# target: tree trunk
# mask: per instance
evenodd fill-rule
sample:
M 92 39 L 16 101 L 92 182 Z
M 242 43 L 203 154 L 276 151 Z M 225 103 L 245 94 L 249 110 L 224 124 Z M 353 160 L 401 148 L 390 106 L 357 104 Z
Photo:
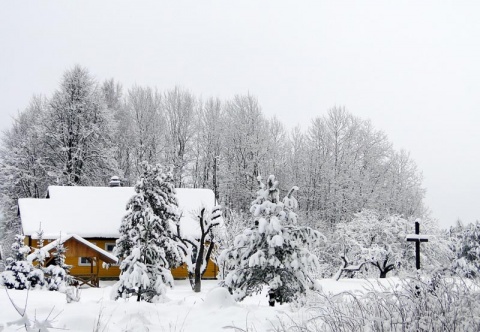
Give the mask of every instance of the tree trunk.
M 380 278 L 386 278 L 387 272 L 388 274 L 388 270 L 380 270 Z
M 269 294 L 269 306 L 274 307 L 275 305 L 275 291 L 270 290 L 268 294 Z
M 195 281 L 194 292 L 201 292 L 201 278 L 200 274 L 196 274 L 195 277 Z
M 188 272 L 188 276 L 189 280 L 192 290 L 195 290 L 195 282 L 194 273 Z
M 194 292 L 201 292 L 201 268 L 203 261 L 204 257 L 205 243 L 204 223 L 204 217 L 205 209 L 204 207 L 201 211 L 200 218 L 200 225 L 202 234 L 199 245 L 199 250 L 197 256 L 195 270 L 195 285 Z

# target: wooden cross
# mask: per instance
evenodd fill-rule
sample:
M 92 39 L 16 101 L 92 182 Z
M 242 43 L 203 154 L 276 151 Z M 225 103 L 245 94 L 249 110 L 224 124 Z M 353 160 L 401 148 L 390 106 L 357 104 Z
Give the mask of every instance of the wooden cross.
M 416 247 L 416 269 L 419 270 L 420 268 L 420 243 L 423 242 L 428 242 L 428 237 L 424 235 L 422 236 L 418 233 L 420 233 L 420 225 L 418 219 L 415 222 L 415 234 L 408 234 L 406 237 L 407 241 L 411 241 L 415 242 Z

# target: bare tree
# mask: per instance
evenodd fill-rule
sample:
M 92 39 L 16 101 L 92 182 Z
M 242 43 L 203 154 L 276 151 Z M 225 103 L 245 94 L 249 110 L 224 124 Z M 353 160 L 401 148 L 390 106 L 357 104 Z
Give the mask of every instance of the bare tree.
M 142 171 L 142 163 L 145 161 L 152 164 L 163 162 L 163 154 L 165 153 L 166 143 L 163 134 L 166 128 L 164 121 L 164 116 L 161 105 L 161 94 L 148 87 L 135 86 L 129 89 L 126 104 L 127 111 L 132 125 L 130 133 L 131 137 L 131 146 L 134 170 L 132 172 L 135 179 Z
M 66 185 L 89 185 L 103 183 L 116 171 L 116 166 L 112 144 L 112 121 L 107 110 L 102 91 L 85 68 L 76 65 L 73 69 L 66 71 L 60 86 L 51 99 L 47 110 L 41 124 L 43 128 L 44 146 L 49 166 L 48 173 L 53 181 Z
M 176 87 L 173 90 L 167 91 L 164 95 L 163 107 L 167 125 L 166 136 L 168 147 L 166 158 L 168 164 L 174 164 L 174 177 L 176 187 L 182 187 L 186 185 L 185 174 L 185 169 L 189 161 L 188 156 L 190 149 L 190 145 L 194 132 L 195 113 L 194 111 L 196 102 L 194 97 L 189 91 Z

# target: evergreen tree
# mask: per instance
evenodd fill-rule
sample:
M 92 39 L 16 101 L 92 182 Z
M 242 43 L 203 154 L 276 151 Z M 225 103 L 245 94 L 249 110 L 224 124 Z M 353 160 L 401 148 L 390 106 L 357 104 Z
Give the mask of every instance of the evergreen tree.
M 476 221 L 475 223 L 464 226 L 459 222 L 455 227 L 452 227 L 450 231 L 451 235 L 451 247 L 454 252 L 455 256 L 454 260 L 452 264 L 452 269 L 460 275 L 469 278 L 475 278 L 479 276 L 480 270 L 480 222 Z
M 37 241 L 38 245 L 37 248 L 31 248 L 35 250 L 33 253 L 34 257 L 32 262 L 37 262 L 37 266 L 36 264 L 29 275 L 28 279 L 30 283 L 31 287 L 35 287 L 37 285 L 44 286 L 45 282 L 44 274 L 45 268 L 44 269 L 45 260 L 49 255 L 48 251 L 42 250 L 44 242 L 43 238 L 44 232 L 41 227 L 41 222 L 39 228 L 37 232 Z
M 29 288 L 30 284 L 28 277 L 33 268 L 32 264 L 26 260 L 26 255 L 30 252 L 30 248 L 24 245 L 24 235 L 16 235 L 14 243 L 12 245 L 12 252 L 14 256 L 7 259 L 6 269 L 1 275 L 1 284 L 10 289 L 12 288 L 17 289 L 25 289 Z
M 135 187 L 136 194 L 132 197 L 127 205 L 128 213 L 123 219 L 120 229 L 120 237 L 117 241 L 114 252 L 121 261 L 120 270 L 121 270 L 120 279 L 112 289 L 112 298 L 127 297 L 133 294 L 137 294 L 137 301 L 144 300 L 150 302 L 159 300 L 166 293 L 166 286 L 173 287 L 173 278 L 169 269 L 179 266 L 184 261 L 185 248 L 181 247 L 174 239 L 174 230 L 179 221 L 178 205 L 171 171 L 166 171 L 160 166 L 151 166 L 144 162 L 144 172 Z
M 306 292 L 308 288 L 314 288 L 315 284 L 310 272 L 310 268 L 318 266 L 318 258 L 308 250 L 307 246 L 317 244 L 324 238 L 322 234 L 308 227 L 300 227 L 295 225 L 297 217 L 293 209 L 295 205 L 291 191 L 285 200 L 287 207 L 279 199 L 278 183 L 272 174 L 268 179 L 266 187 L 261 181 L 261 177 L 258 178 L 260 189 L 257 193 L 257 198 L 252 202 L 250 211 L 253 215 L 254 225 L 235 238 L 234 247 L 223 252 L 221 256 L 236 268 L 227 275 L 224 283 L 234 295 L 235 299 L 241 301 L 247 296 L 262 291 L 264 285 L 268 286 L 269 298 L 269 305 L 274 306 L 275 302 L 283 303 L 299 300 Z
M 32 260 L 37 262 L 38 263 L 37 267 L 40 268 L 44 267 L 45 259 L 50 256 L 49 255 L 48 251 L 42 250 L 44 242 L 43 236 L 44 232 L 41 227 L 41 223 L 39 229 L 37 232 L 37 240 L 38 246 L 34 250 L 34 254 L 35 258 Z
M 54 258 L 54 264 L 50 265 L 44 269 L 47 275 L 46 281 L 48 285 L 48 289 L 53 291 L 62 290 L 71 282 L 71 278 L 69 273 L 71 266 L 66 264 L 65 263 L 65 255 L 67 248 L 65 248 L 62 241 L 60 236 L 55 247 Z

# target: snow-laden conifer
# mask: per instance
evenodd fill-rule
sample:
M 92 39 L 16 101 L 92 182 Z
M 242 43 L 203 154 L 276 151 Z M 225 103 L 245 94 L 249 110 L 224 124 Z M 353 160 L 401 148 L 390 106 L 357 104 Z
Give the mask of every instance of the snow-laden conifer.
M 43 267 L 45 263 L 45 259 L 50 256 L 48 251 L 42 250 L 44 243 L 44 238 L 43 240 L 44 232 L 41 227 L 40 223 L 39 230 L 36 232 L 37 236 L 37 244 L 38 242 L 37 248 L 31 248 L 35 251 L 33 253 L 35 258 L 31 261 L 36 262 L 37 262 L 37 266 L 35 266 L 39 269 L 43 268 Z
M 451 235 L 451 246 L 455 256 L 452 265 L 452 269 L 461 276 L 469 278 L 475 278 L 479 276 L 480 272 L 480 221 L 463 226 L 460 222 L 454 227 L 452 227 L 450 231 Z
M 72 266 L 65 263 L 66 254 L 67 248 L 64 246 L 60 236 L 55 246 L 55 250 L 53 254 L 54 258 L 54 264 L 49 265 L 44 269 L 46 276 L 46 281 L 48 289 L 54 291 L 64 291 L 66 286 L 71 283 L 71 276 L 68 274 Z
M 5 271 L 1 275 L 1 284 L 10 289 L 12 288 L 17 289 L 26 289 L 30 287 L 30 283 L 28 279 L 30 273 L 32 272 L 33 268 L 32 264 L 26 260 L 26 256 L 29 254 L 30 250 L 29 246 L 24 245 L 24 235 L 16 235 L 14 243 L 12 245 L 12 251 L 13 257 L 8 257 Z
M 184 260 L 185 248 L 181 247 L 174 239 L 173 231 L 179 220 L 178 205 L 171 171 L 167 171 L 159 165 L 153 166 L 143 163 L 143 174 L 135 187 L 136 194 L 130 200 L 127 205 L 128 212 L 122 221 L 120 229 L 120 237 L 117 241 L 114 252 L 121 261 L 120 270 L 120 279 L 114 286 L 112 292 L 112 298 L 127 297 L 133 294 L 137 294 L 137 301 L 144 300 L 150 302 L 159 300 L 166 292 L 166 286 L 173 287 L 173 278 L 169 269 L 179 266 Z
M 280 202 L 278 184 L 272 174 L 268 179 L 266 187 L 259 176 L 258 178 L 260 188 L 257 194 L 257 198 L 252 202 L 250 210 L 253 216 L 254 225 L 235 238 L 234 247 L 226 250 L 222 253 L 221 257 L 236 268 L 225 277 L 225 285 L 233 294 L 236 300 L 241 301 L 247 296 L 260 292 L 264 286 L 268 286 L 270 305 L 298 300 L 306 293 L 307 289 L 316 287 L 310 270 L 318 266 L 318 258 L 308 250 L 308 246 L 318 244 L 324 239 L 322 234 L 310 228 L 295 225 L 297 217 L 293 209 L 296 205 L 292 195 L 296 188 L 291 191 L 284 200 L 285 203 Z
M 44 243 L 44 238 L 43 240 L 44 232 L 41 227 L 41 222 L 39 228 L 36 234 L 37 234 L 37 244 L 38 242 L 37 248 L 32 248 L 34 257 L 32 261 L 38 263 L 32 267 L 34 267 L 30 273 L 28 277 L 29 282 L 31 287 L 44 286 L 45 282 L 44 274 L 45 270 L 44 266 L 46 258 L 50 256 L 49 251 L 42 250 Z

